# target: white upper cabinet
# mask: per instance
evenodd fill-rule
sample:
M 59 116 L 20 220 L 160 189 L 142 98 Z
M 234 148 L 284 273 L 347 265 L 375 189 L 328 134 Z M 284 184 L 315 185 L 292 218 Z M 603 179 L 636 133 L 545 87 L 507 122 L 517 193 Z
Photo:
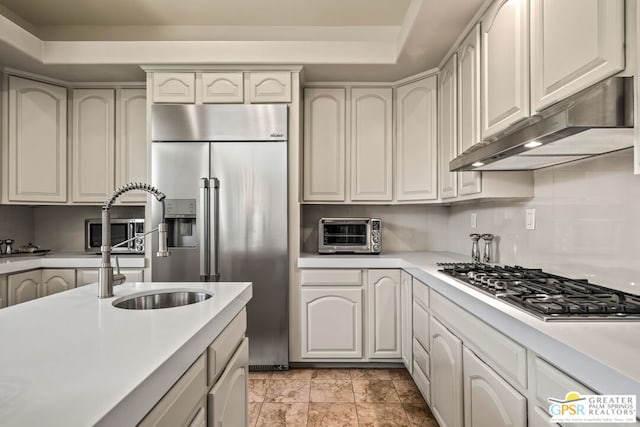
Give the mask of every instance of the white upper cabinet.
M 308 88 L 304 93 L 304 193 L 304 201 L 345 201 L 345 196 L 345 92 L 345 88 L 332 88 L 328 89 Z
M 195 73 L 153 73 L 153 103 L 195 103 Z
M 8 123 L 8 145 L 7 180 L 7 198 L 9 202 L 67 202 L 67 90 L 62 87 L 13 76 L 9 76 Z
M 244 99 L 243 82 L 243 72 L 237 72 L 233 73 L 202 73 L 202 103 L 243 103 Z
M 459 80 L 458 125 L 458 152 L 461 153 L 467 150 L 472 146 L 482 141 L 481 132 L 480 75 L 480 63 L 481 58 L 480 51 L 481 40 L 480 33 L 480 25 L 478 24 L 471 31 L 461 44 L 458 50 L 458 76 Z M 458 176 L 458 195 L 466 195 L 481 192 L 481 172 L 460 172 Z
M 252 72 L 249 76 L 249 102 L 254 103 L 277 103 L 275 102 L 286 103 L 291 102 L 291 72 Z
M 132 182 L 147 182 L 148 178 L 146 127 L 146 89 L 122 89 L 120 95 L 117 111 L 116 132 L 116 152 L 115 173 L 116 187 Z M 127 203 L 145 203 L 147 192 L 129 192 L 122 195 L 118 200 Z
M 366 201 L 392 201 L 392 88 L 352 88 L 351 93 L 351 136 L 350 140 L 351 156 L 351 200 Z
M 483 113 L 482 118 L 482 138 L 486 138 L 506 129 L 510 125 L 530 115 L 529 87 L 529 19 L 528 0 L 499 0 L 494 3 L 481 20 L 482 44 L 482 81 L 481 85 Z
M 531 0 L 531 73 L 532 109 L 537 112 L 554 103 L 594 84 L 624 69 L 625 64 L 624 51 L 624 31 L 625 25 L 623 0 Z
M 438 152 L 439 164 L 439 180 L 440 196 L 443 200 L 457 197 L 457 184 L 458 174 L 454 172 L 449 172 L 449 161 L 457 156 L 457 56 L 455 53 L 441 69 L 439 83 L 439 124 L 440 128 Z
M 111 89 L 75 89 L 73 93 L 73 126 L 72 149 L 73 169 L 72 173 L 73 191 L 72 197 L 74 202 L 101 202 L 114 191 L 115 149 L 115 91 Z
M 396 94 L 396 181 L 395 185 L 397 201 L 423 201 L 436 199 L 438 195 L 437 172 L 437 76 L 431 76 L 421 80 L 398 87 Z

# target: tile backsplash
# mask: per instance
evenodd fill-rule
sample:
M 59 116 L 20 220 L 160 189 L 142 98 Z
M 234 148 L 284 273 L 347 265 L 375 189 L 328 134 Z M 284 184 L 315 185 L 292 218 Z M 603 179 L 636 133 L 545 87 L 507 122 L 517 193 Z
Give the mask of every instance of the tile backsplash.
M 0 205 L 0 240 L 12 239 L 16 243 L 12 246 L 16 249 L 28 243 L 34 243 L 34 208 L 30 206 L 6 205 Z
M 552 273 L 587 279 L 594 283 L 640 294 L 640 176 L 633 175 L 633 150 L 625 150 L 619 152 L 541 170 L 535 172 L 535 197 L 524 202 L 483 202 L 452 206 L 448 218 L 450 251 L 469 255 L 471 246 L 468 234 L 475 232 L 496 234 L 496 243 L 493 247 L 497 262 L 545 269 Z M 525 230 L 525 211 L 528 207 L 536 210 L 536 230 Z M 477 229 L 471 230 L 470 219 L 472 213 L 477 213 Z
M 317 230 L 318 220 L 322 217 L 365 217 L 380 218 L 382 222 L 382 253 L 392 251 L 425 250 L 442 251 L 447 250 L 448 245 L 447 220 L 449 210 L 447 207 L 411 205 L 392 206 L 372 205 L 303 205 L 302 210 L 302 225 L 301 229 L 302 251 L 306 253 L 317 253 L 318 247 L 318 237 Z
M 34 242 L 44 248 L 50 249 L 55 252 L 84 252 L 84 219 L 89 218 L 101 218 L 101 206 L 38 206 L 33 208 L 33 230 Z M 112 218 L 118 218 L 137 217 L 144 218 L 144 207 L 122 206 L 114 206 L 111 211 Z

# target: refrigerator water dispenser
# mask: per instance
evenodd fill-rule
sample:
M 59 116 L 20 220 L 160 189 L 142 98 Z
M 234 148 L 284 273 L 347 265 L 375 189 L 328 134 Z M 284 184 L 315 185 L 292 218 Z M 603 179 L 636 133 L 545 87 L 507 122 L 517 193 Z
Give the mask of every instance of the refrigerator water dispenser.
M 197 247 L 196 220 L 196 199 L 166 199 L 165 204 L 165 216 L 168 227 L 168 246 L 173 248 L 180 247 Z

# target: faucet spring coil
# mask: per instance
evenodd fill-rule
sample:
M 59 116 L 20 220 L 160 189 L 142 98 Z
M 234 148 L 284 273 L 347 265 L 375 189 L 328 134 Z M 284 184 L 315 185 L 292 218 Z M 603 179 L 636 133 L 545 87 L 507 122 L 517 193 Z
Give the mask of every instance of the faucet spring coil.
M 123 194 L 129 191 L 135 190 L 139 190 L 147 192 L 151 194 L 159 201 L 164 200 L 166 196 L 156 188 L 146 183 L 135 182 L 123 185 L 115 190 L 110 197 L 103 206 L 103 209 L 110 209 L 117 198 Z

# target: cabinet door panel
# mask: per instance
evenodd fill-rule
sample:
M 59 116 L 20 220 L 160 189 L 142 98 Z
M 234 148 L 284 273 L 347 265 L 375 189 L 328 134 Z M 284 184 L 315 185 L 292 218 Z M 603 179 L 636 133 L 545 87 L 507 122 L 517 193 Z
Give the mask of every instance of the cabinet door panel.
M 153 103 L 195 103 L 195 73 L 153 73 Z
M 455 198 L 457 195 L 457 183 L 458 173 L 453 172 L 449 172 L 449 161 L 456 157 L 458 152 L 457 145 L 457 57 L 455 53 L 441 70 L 439 82 L 439 124 L 440 128 L 439 145 L 439 150 L 438 154 L 439 160 L 440 197 L 443 199 Z
M 367 308 L 368 316 L 368 354 L 370 358 L 401 358 L 400 294 L 400 270 L 368 270 L 368 304 Z
M 65 88 L 21 78 L 10 76 L 8 108 L 9 112 L 8 129 L 8 201 L 45 202 L 65 202 L 67 198 L 67 93 Z
M 372 201 L 392 201 L 392 90 L 388 88 L 353 88 L 351 92 L 351 195 L 351 200 Z
M 412 372 L 413 365 L 412 342 L 413 329 L 412 322 L 412 287 L 413 277 L 404 271 L 401 271 L 401 328 L 402 358 L 405 366 L 409 372 Z
M 114 119 L 115 111 L 115 91 L 111 89 L 75 89 L 73 93 L 73 140 L 72 144 L 73 170 L 73 202 L 103 202 L 113 191 L 115 187 L 115 123 Z
M 118 116 L 116 136 L 116 161 L 115 165 L 116 185 L 118 187 L 131 182 L 148 182 L 146 124 L 146 89 L 122 89 L 118 106 Z M 121 202 L 142 204 L 146 202 L 147 193 L 140 191 L 133 191 L 124 194 L 117 200 Z
M 249 77 L 249 101 L 252 103 L 264 103 L 279 102 L 286 103 L 291 102 L 291 72 L 252 72 Z
M 21 273 L 8 275 L 8 304 L 9 306 L 21 303 L 35 299 L 41 296 L 40 294 L 41 280 L 42 279 L 41 270 L 34 270 Z
M 42 287 L 41 296 L 45 296 L 75 288 L 76 282 L 76 273 L 75 269 L 42 269 Z
M 362 358 L 362 289 L 338 289 L 334 288 L 312 289 L 306 288 L 301 290 L 302 302 L 302 358 Z
M 433 200 L 437 198 L 437 78 L 433 76 L 397 88 L 396 102 L 396 200 L 403 201 Z
M 482 36 L 482 57 L 483 71 L 482 76 L 483 122 L 482 137 L 486 138 L 499 132 L 516 122 L 529 116 L 529 45 L 528 0 L 498 0 L 481 20 Z
M 478 23 L 461 44 L 458 57 L 459 65 L 458 69 L 459 79 L 458 128 L 458 152 L 462 153 L 482 141 L 481 132 L 480 77 L 480 26 Z M 481 192 L 481 172 L 460 172 L 458 176 L 458 191 L 461 196 Z
M 527 423 L 527 408 L 526 399 L 506 382 L 494 371 L 480 360 L 468 349 L 464 348 L 463 353 L 465 416 L 465 427 L 525 427 Z
M 565 0 L 561 1 L 539 0 L 532 0 L 531 31 L 531 68 L 532 108 L 537 112 L 552 104 L 596 83 L 624 69 L 625 65 L 624 50 L 624 0 Z
M 233 357 L 222 375 L 209 394 L 209 425 L 217 427 L 225 427 L 248 426 L 249 419 L 248 416 L 248 339 L 245 338 Z
M 430 350 L 431 372 L 431 409 L 441 427 L 462 427 L 463 423 L 462 354 L 462 342 L 432 316 L 431 321 L 431 346 Z
M 309 201 L 345 201 L 345 89 L 305 89 L 304 128 L 304 200 Z
M 243 74 L 240 72 L 236 73 L 202 73 L 202 97 L 203 103 L 242 103 L 244 99 L 243 82 Z

